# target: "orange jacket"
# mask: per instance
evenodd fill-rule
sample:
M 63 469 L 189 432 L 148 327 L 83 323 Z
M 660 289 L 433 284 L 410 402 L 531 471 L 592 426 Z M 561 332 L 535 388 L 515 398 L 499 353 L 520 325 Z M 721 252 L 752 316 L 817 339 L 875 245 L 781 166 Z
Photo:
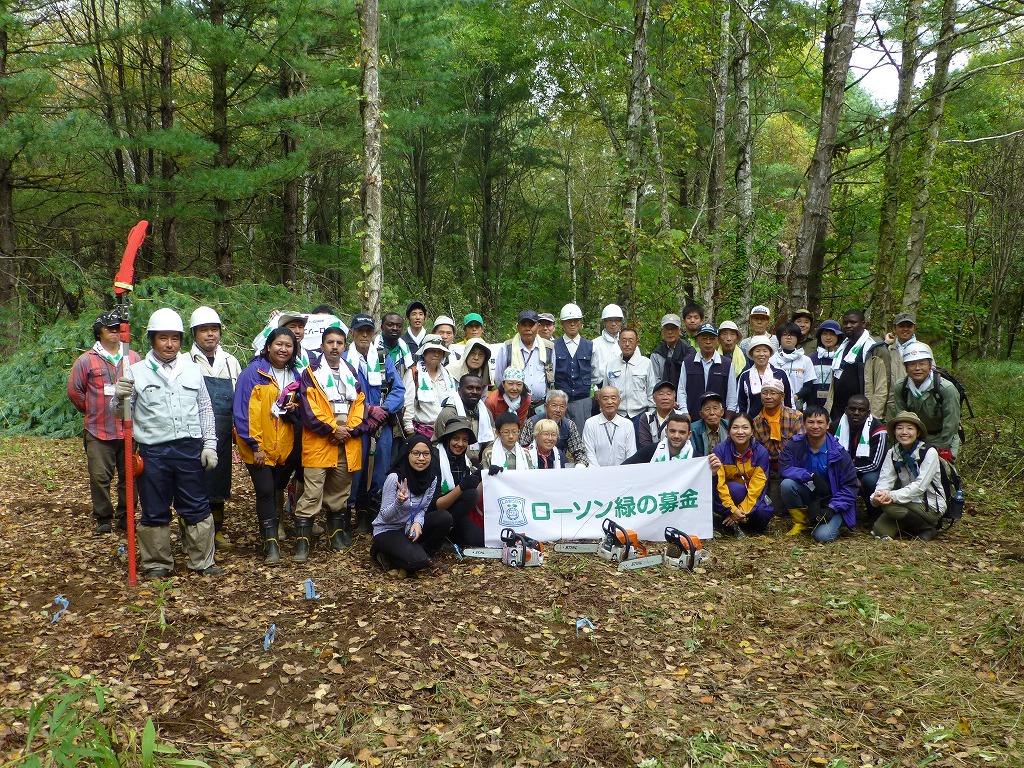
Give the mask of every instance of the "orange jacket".
M 233 409 L 234 417 L 235 440 L 239 457 L 246 464 L 254 463 L 254 453 L 257 448 L 266 452 L 266 466 L 279 466 L 286 462 L 294 446 L 294 427 L 292 423 L 271 414 L 271 407 L 280 395 L 279 386 L 270 371 L 270 364 L 263 357 L 257 357 L 242 371 L 237 382 Z
M 311 366 L 302 371 L 300 379 L 302 396 L 301 408 L 303 425 L 302 448 L 302 467 L 333 468 L 338 466 L 338 444 L 330 440 L 330 436 L 338 426 L 331 403 L 319 382 L 314 375 Z M 350 473 L 362 468 L 362 450 L 361 437 L 355 436 L 345 441 L 347 468 Z M 365 420 L 365 395 L 361 390 L 356 399 L 351 405 L 345 426 L 351 429 Z M 348 365 L 343 359 L 342 364 Z
M 495 421 L 499 415 L 510 410 L 504 398 L 500 388 L 488 394 L 484 401 L 484 404 L 491 414 Z M 521 397 L 521 402 L 516 414 L 519 420 L 520 428 L 524 427 L 526 420 L 530 415 L 531 397 L 524 391 Z

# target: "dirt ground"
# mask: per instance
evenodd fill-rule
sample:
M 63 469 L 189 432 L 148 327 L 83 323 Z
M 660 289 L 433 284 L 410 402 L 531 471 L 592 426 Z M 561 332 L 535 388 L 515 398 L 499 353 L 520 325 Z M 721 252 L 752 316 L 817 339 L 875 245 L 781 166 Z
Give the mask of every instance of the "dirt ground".
M 236 549 L 218 558 L 228 574 L 217 579 L 188 576 L 128 588 L 121 536 L 94 536 L 81 442 L 4 438 L 0 458 L 9 484 L 0 505 L 0 765 L 16 765 L 25 746 L 26 710 L 45 695 L 63 691 L 62 677 L 91 677 L 108 691 L 106 717 L 115 733 L 153 718 L 163 740 L 215 766 L 325 765 L 344 757 L 362 766 L 699 766 L 1024 765 L 1024 577 L 1019 495 L 1007 498 L 1007 487 L 974 487 L 963 523 L 935 542 L 878 542 L 861 530 L 829 546 L 785 537 L 781 519 L 766 537 L 708 542 L 714 562 L 692 574 L 657 569 L 621 574 L 592 556 L 550 555 L 544 568 L 510 570 L 497 562 L 448 559 L 450 576 L 406 580 L 374 570 L 368 558 L 368 536 L 340 556 L 319 543 L 308 564 L 265 568 L 259 555 L 250 481 L 239 465 L 226 518 Z M 303 584 L 311 577 L 322 599 L 306 601 Z M 54 622 L 57 595 L 65 596 L 69 607 Z M 264 651 L 265 634 L 275 624 L 276 640 Z M 577 619 L 587 617 L 595 628 L 577 632 Z

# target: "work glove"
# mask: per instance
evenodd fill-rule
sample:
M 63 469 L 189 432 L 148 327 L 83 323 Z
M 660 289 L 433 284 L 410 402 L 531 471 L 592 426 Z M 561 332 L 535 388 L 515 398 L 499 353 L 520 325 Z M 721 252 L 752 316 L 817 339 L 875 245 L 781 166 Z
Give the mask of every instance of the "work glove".
M 480 485 L 482 478 L 479 473 L 473 473 L 465 476 L 459 481 L 458 486 L 462 491 L 470 491 L 475 489 Z
M 831 492 L 830 484 L 826 478 L 820 474 L 815 473 L 809 482 L 810 489 L 818 494 L 830 494 Z
M 826 506 L 821 509 L 822 518 L 824 522 L 829 522 L 838 514 L 836 510 L 830 506 Z
M 492 463 L 489 467 L 488 472 L 489 476 L 495 476 L 500 472 L 504 471 L 504 467 L 499 466 Z
M 126 377 L 121 377 L 115 384 L 115 393 L 118 399 L 123 400 L 130 398 L 134 390 L 134 384 L 133 380 Z
M 369 426 L 368 431 L 372 431 L 383 424 L 388 420 L 389 414 L 387 410 L 382 407 L 370 405 L 367 409 L 367 415 L 365 420 Z
M 201 463 L 205 470 L 213 470 L 218 465 L 218 459 L 217 450 L 210 448 L 204 448 L 201 452 Z

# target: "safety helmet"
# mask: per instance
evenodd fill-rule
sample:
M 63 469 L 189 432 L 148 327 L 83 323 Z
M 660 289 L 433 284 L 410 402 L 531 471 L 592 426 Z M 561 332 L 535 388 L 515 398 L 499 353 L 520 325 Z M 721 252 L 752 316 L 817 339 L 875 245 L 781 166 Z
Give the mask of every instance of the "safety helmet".
M 168 308 L 160 308 L 153 312 L 149 320 L 147 327 L 147 333 L 164 332 L 174 332 L 183 333 L 183 325 L 182 320 L 178 313 L 172 309 Z
M 568 303 L 562 307 L 559 317 L 560 321 L 573 320 L 580 320 L 584 317 L 581 308 L 577 305 L 573 303 Z
M 934 357 L 931 349 L 927 344 L 920 342 L 914 342 L 907 347 L 903 354 L 902 360 L 904 364 L 920 360 L 925 360 L 934 361 Z
M 601 320 L 603 321 L 607 319 L 624 319 L 624 314 L 621 308 L 615 304 L 607 304 L 602 311 Z
M 201 306 L 192 312 L 190 320 L 190 328 L 194 329 L 199 326 L 206 325 L 223 325 L 217 312 L 213 308 L 206 306 Z

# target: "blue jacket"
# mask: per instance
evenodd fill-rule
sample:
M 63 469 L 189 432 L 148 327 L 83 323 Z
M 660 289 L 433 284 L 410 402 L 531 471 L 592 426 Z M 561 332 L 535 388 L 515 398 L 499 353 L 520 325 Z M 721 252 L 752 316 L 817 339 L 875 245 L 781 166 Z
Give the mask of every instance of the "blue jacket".
M 831 507 L 842 515 L 847 527 L 852 529 L 856 523 L 856 500 L 859 486 L 855 467 L 851 456 L 833 435 L 826 433 L 826 442 L 828 453 L 828 479 L 832 494 Z M 809 461 L 809 447 L 807 435 L 801 434 L 792 438 L 783 448 L 779 458 L 779 474 L 784 479 L 791 479 L 804 484 L 814 476 L 806 467 Z
M 381 402 L 382 386 L 371 386 L 367 378 L 358 367 L 355 367 L 359 384 L 366 395 L 366 405 L 381 406 L 391 414 L 396 414 L 404 407 L 405 393 L 405 386 L 395 366 L 394 362 L 389 356 L 385 356 L 384 361 L 385 368 L 384 380 L 391 388 L 386 398 Z M 376 355 L 376 349 L 372 347 L 371 352 Z

